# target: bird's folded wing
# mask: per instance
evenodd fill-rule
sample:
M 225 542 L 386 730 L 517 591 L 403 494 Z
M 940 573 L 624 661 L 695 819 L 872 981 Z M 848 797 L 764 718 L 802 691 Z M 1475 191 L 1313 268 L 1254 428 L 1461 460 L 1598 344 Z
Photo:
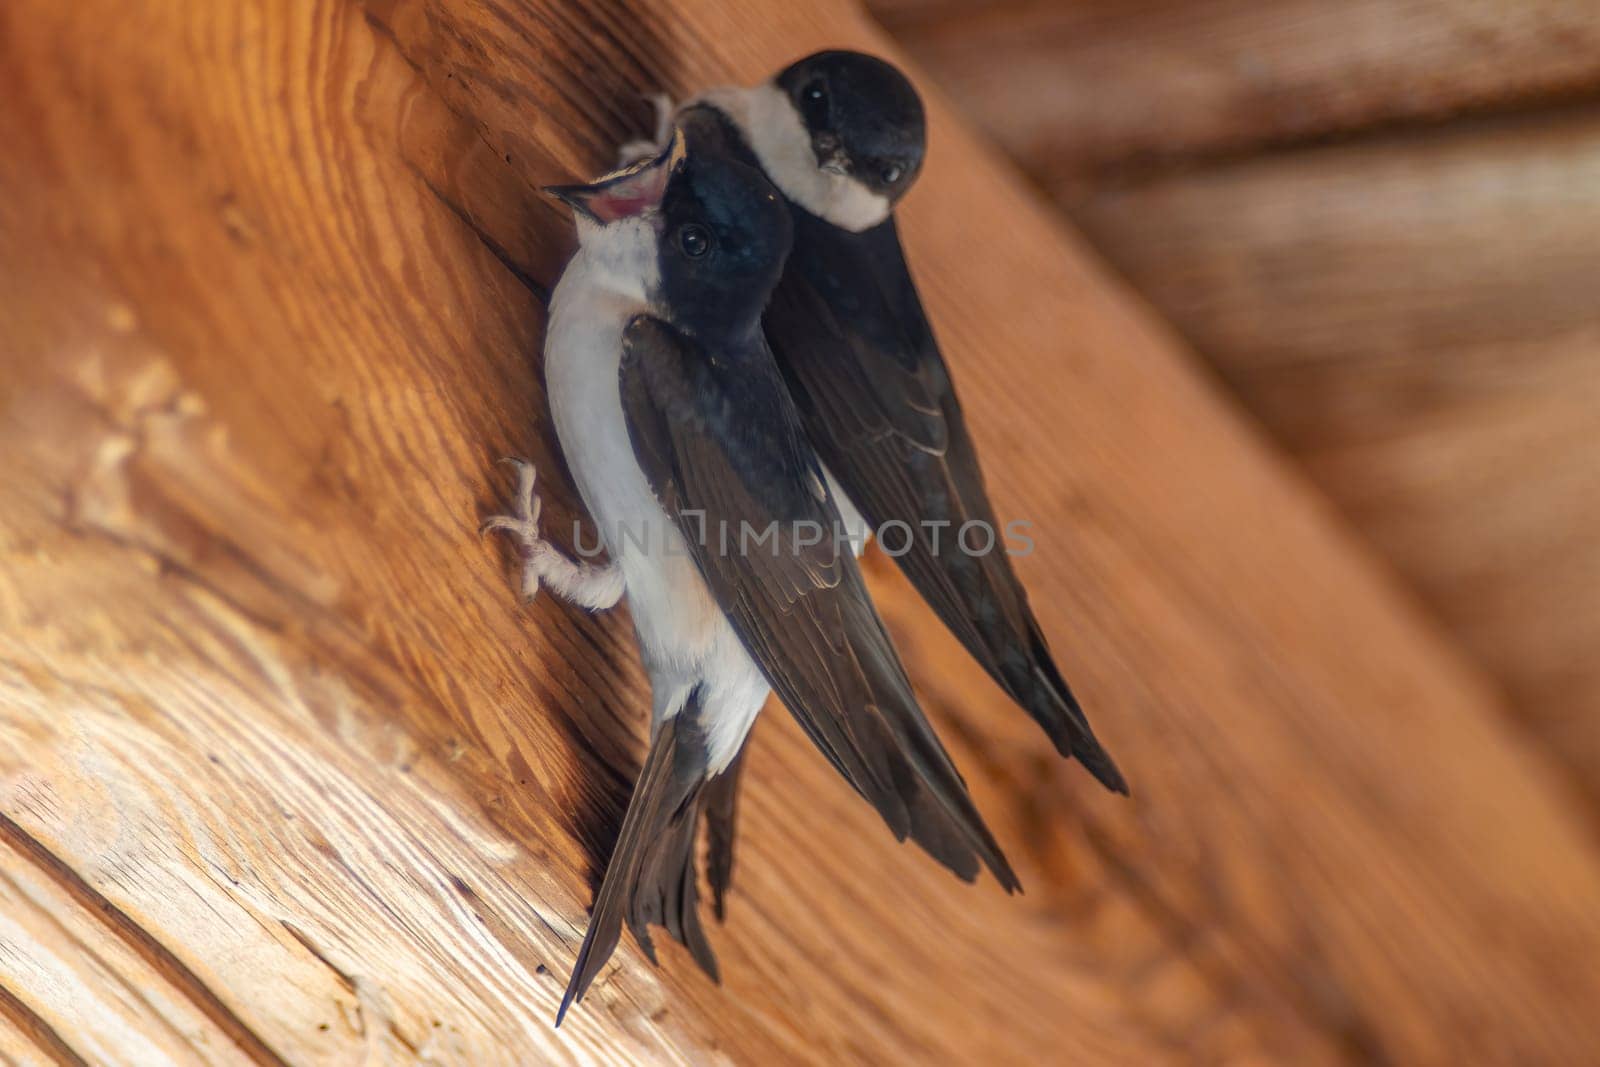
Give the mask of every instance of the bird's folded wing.
M 667 514 L 676 517 L 708 587 L 760 668 L 811 739 L 857 791 L 873 804 L 898 837 L 910 837 L 963 878 L 974 878 L 981 860 L 1006 888 L 1016 888 L 1016 879 L 967 794 L 966 787 L 915 701 L 907 678 L 869 599 L 854 559 L 832 534 L 840 520 L 771 358 L 764 349 L 735 357 L 702 351 L 662 321 L 641 315 L 625 331 L 620 390 L 635 454 Z M 743 531 L 771 532 L 765 541 L 739 543 Z M 709 532 L 727 530 L 729 544 Z
M 766 314 L 767 331 L 816 450 L 849 497 L 874 527 L 902 521 L 910 532 L 894 531 L 897 562 L 952 632 L 996 680 L 1037 719 L 1063 753 L 1075 755 L 1110 788 L 1125 789 L 1120 774 L 1094 738 L 1087 721 L 1056 668 L 1004 548 L 1005 531 L 997 522 L 948 372 L 907 269 L 893 218 L 866 232 L 849 233 L 799 212 L 797 247 Z M 980 524 L 959 542 L 968 523 Z

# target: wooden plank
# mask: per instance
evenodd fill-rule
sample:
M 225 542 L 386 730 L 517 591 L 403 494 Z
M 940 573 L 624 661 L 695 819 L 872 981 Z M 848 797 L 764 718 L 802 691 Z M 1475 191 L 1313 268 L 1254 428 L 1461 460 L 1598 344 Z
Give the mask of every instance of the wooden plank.
M 1401 122 L 1431 121 L 1468 111 L 1520 106 L 1600 91 L 1600 20 L 1588 0 L 1284 0 L 1166 0 L 997 3 L 874 0 L 890 29 L 972 117 L 1032 173 L 1051 184 L 1092 184 L 1095 174 L 1187 157 L 1245 154 L 1267 144 L 1318 138 Z
M 1600 262 L 1600 110 L 1585 106 L 1535 119 L 1472 124 L 1422 138 L 1409 136 L 1258 159 L 1108 191 L 1084 204 L 1078 216 L 1099 245 L 1214 364 L 1243 400 L 1294 453 L 1506 688 L 1513 708 L 1600 807 L 1600 599 L 1600 308 L 1595 288 Z
M 1600 862 L 1537 759 L 1504 730 L 1495 700 L 1203 382 L 1174 342 L 932 98 L 935 158 L 905 213 L 905 231 L 1005 513 L 1037 523 L 1039 550 L 1021 563 L 1047 629 L 1136 787 L 1127 804 L 1094 790 L 960 656 L 881 560 L 872 575 L 931 709 L 1030 892 L 1021 900 L 958 883 L 884 832 L 781 715 L 758 730 L 731 922 L 716 935 L 727 984 L 714 989 L 674 950 L 657 971 L 626 945 L 561 1032 L 548 1028 L 638 756 L 646 699 L 625 617 L 586 619 L 549 602 L 515 605 L 508 561 L 474 526 L 506 494 L 494 458 L 526 454 L 548 471 L 553 528 L 571 522 L 535 370 L 542 310 L 525 280 L 547 283 L 572 242 L 567 221 L 530 189 L 594 169 L 643 111 L 638 92 L 756 76 L 825 43 L 893 52 L 850 6 L 423 2 L 23 3 L 0 39 L 0 263 L 16 265 L 0 306 L 5 482 L 0 485 L 0 805 L 30 843 L 2 868 L 20 885 L 46 867 L 116 908 L 112 933 L 240 1051 L 297 1063 L 1074 1061 L 1141 1064 L 1213 1059 L 1576 1062 L 1595 1046 Z M 66 1017 L 43 986 L 27 993 L 40 1018 Z
M 13 844 L 15 826 L 9 822 L 0 835 L 0 1011 L 27 1036 L 33 1052 L 72 1062 L 198 1064 L 208 1062 L 251 1062 L 233 1038 L 175 985 L 161 968 L 118 935 L 115 925 L 103 921 L 104 899 L 57 877 L 59 869 Z

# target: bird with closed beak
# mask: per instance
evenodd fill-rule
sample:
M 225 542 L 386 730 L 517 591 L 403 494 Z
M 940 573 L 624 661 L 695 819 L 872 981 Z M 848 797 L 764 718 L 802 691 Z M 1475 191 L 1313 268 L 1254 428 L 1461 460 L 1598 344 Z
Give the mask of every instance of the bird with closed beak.
M 908 268 L 893 212 L 921 173 L 926 149 L 926 120 L 920 97 L 904 74 L 884 59 L 834 49 L 803 57 L 756 86 L 718 86 L 691 97 L 675 110 L 664 96 L 656 97 L 660 129 L 681 128 L 691 146 L 707 146 L 761 168 L 788 201 L 794 231 L 793 249 L 764 316 L 764 332 L 858 550 L 870 532 L 893 524 L 905 540 L 891 553 L 923 599 L 1004 691 L 1042 727 L 1061 755 L 1076 758 L 1107 789 L 1126 794 L 1127 781 L 1101 744 L 1057 665 L 1007 553 L 994 548 L 997 519 L 952 380 Z M 957 535 L 973 523 L 989 533 L 990 552 L 965 552 Z M 624 145 L 623 157 L 652 150 L 650 141 Z M 738 768 L 723 791 L 736 796 Z

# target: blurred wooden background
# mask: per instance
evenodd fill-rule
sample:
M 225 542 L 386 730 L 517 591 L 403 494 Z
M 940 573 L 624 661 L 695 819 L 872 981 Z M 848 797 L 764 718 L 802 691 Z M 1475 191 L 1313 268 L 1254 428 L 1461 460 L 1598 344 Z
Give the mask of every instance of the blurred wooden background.
M 1165 315 L 1507 694 L 1509 707 L 1587 795 L 1600 830 L 1600 140 L 1600 8 L 1590 0 L 1132 0 L 873 0 L 888 29 L 1061 206 L 1107 258 Z
M 1514 590 L 1559 551 L 1583 556 L 1583 456 L 1585 361 L 1581 304 L 1584 111 L 1442 123 L 1471 108 L 1532 105 L 1582 93 L 1589 26 L 1558 5 L 1279 5 L 1222 5 L 900 6 L 882 12 L 910 54 L 853 3 L 410 0 L 11 0 L 0 17 L 0 692 L 0 1057 L 12 1062 L 121 1063 L 1585 1063 L 1600 1044 L 1600 852 L 1558 753 L 1511 720 L 1501 693 L 1213 380 L 1184 334 L 1341 500 L 1368 492 L 1357 524 L 1439 568 L 1438 604 L 1469 601 L 1453 567 Z M 905 61 L 930 97 L 934 155 L 903 216 L 908 247 L 968 407 L 1001 512 L 1036 522 L 1041 548 L 1020 563 L 1048 634 L 1136 791 L 1122 802 L 1088 785 L 955 649 L 881 558 L 870 575 L 929 708 L 1029 890 L 1021 899 L 958 883 L 885 833 L 776 708 L 756 732 L 730 922 L 713 932 L 726 983 L 714 988 L 673 948 L 654 970 L 628 941 L 560 1032 L 549 1027 L 641 750 L 647 698 L 626 620 L 515 602 L 511 559 L 474 529 L 508 492 L 497 456 L 527 455 L 547 472 L 553 528 L 576 514 L 543 416 L 539 296 L 571 249 L 570 223 L 533 188 L 597 170 L 648 118 L 642 92 L 754 78 L 824 45 L 867 48 Z M 1003 90 L 962 82 L 961 48 L 1017 25 L 1049 81 L 1021 93 L 1060 148 L 1035 157 L 1004 128 Z M 962 119 L 951 98 L 990 127 L 1172 321 L 1154 314 Z M 1461 497 L 1504 493 L 1522 469 L 1530 503 L 1460 523 Z M 1499 46 L 1450 27 L 1523 11 Z M 1270 87 L 1251 112 L 1232 106 L 1239 76 Z M 1025 71 L 1023 45 L 994 43 L 993 69 Z M 1545 591 L 1554 604 L 1585 581 L 1580 560 Z M 1526 313 L 1497 319 L 1484 304 L 1510 287 Z

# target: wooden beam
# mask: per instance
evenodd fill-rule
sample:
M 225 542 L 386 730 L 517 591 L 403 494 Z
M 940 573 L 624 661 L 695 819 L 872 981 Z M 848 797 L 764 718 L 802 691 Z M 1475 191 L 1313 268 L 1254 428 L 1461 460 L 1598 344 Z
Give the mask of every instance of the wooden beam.
M 1464 113 L 1520 107 L 1600 93 L 1600 21 L 1585 0 L 1279 0 L 1167 0 L 988 3 L 971 0 L 873 0 L 892 32 L 983 128 L 1039 179 L 1075 189 L 1095 184 L 1096 176 L 1185 159 L 1243 155 L 1268 145 L 1334 137 L 1385 125 L 1435 121 Z
M 258 1063 L 281 1063 L 230 1013 L 204 997 L 200 980 L 174 964 L 162 945 L 142 939 L 143 930 L 129 924 L 117 908 L 39 846 L 13 822 L 0 815 L 0 944 L 7 946 L 0 985 L 0 1015 L 26 1036 L 25 1046 L 63 1062 L 201 1063 L 200 1049 L 235 1047 Z
M 1513 709 L 1600 807 L 1600 560 L 1600 311 L 1595 284 L 1600 264 L 1600 110 L 1588 105 L 1540 117 L 1467 124 L 1425 137 L 1403 136 L 1260 158 L 1106 190 L 1082 204 L 1077 216 L 1098 245 L 1216 366 L 1227 382 L 1425 597 L 1467 649 L 1507 688 Z
M 1493 698 L 1190 366 L 1185 353 L 931 95 L 935 157 L 904 215 L 907 238 L 1005 514 L 1036 522 L 1039 550 L 1021 563 L 1048 632 L 1136 789 L 1131 803 L 1098 792 L 968 665 L 885 566 L 873 576 L 930 706 L 1030 891 L 1021 900 L 955 882 L 914 850 L 896 846 L 783 716 L 770 716 L 755 739 L 733 913 L 715 937 L 727 984 L 712 988 L 677 951 L 653 970 L 629 944 L 559 1033 L 551 1018 L 638 758 L 647 700 L 626 620 L 515 602 L 510 562 L 474 528 L 508 491 L 494 459 L 525 454 L 548 471 L 553 529 L 575 517 L 543 419 L 537 295 L 572 246 L 568 223 L 532 187 L 594 170 L 645 111 L 635 94 L 757 76 L 824 44 L 894 51 L 850 5 L 254 0 L 231 4 L 18 0 L 0 37 L 0 239 L 4 481 L 0 490 L 0 807 L 33 845 L 0 856 L 11 884 L 42 886 L 39 909 L 154 987 L 152 1005 L 122 1004 L 132 1032 L 190 1040 L 202 1058 L 244 1059 L 254 1048 L 292 1063 L 404 1062 L 949 1061 L 1156 1063 L 1216 1059 L 1578 1060 L 1597 1043 L 1600 863 L 1542 764 L 1506 731 Z M 0 1014 L 7 1049 L 40 1018 L 85 1056 L 117 1020 L 31 975 L 47 965 L 86 975 L 93 961 L 62 940 L 12 938 L 0 964 L 19 1011 Z M 138 934 L 84 902 L 103 898 Z

